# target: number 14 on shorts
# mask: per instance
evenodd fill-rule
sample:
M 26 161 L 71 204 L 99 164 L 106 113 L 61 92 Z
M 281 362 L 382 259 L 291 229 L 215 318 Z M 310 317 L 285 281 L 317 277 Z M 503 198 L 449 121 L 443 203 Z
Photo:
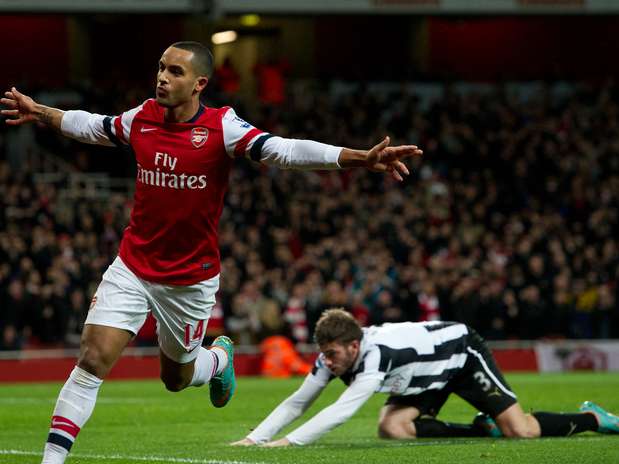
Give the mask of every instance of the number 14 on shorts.
M 195 327 L 195 331 L 190 323 L 185 326 L 184 343 L 185 347 L 188 352 L 193 349 L 191 345 L 193 341 L 197 340 L 201 341 L 204 335 L 205 320 L 200 320 Z M 193 335 L 191 334 L 193 330 Z

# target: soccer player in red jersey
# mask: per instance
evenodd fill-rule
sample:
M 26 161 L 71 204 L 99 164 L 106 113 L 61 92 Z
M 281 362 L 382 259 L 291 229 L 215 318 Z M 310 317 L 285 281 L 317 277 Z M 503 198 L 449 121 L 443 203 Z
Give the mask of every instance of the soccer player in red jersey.
M 199 100 L 212 72 L 212 56 L 207 48 L 196 42 L 178 42 L 166 49 L 160 59 L 156 83 L 156 98 L 147 100 L 139 106 L 114 117 L 79 111 L 65 111 L 41 105 L 12 87 L 1 100 L 8 125 L 19 125 L 34 121 L 47 124 L 67 136 L 86 143 L 114 146 L 129 145 L 135 153 L 137 168 L 135 200 L 129 224 L 124 233 L 118 257 L 106 271 L 96 292 L 83 330 L 79 360 L 61 391 L 55 408 L 43 458 L 44 464 L 58 464 L 64 461 L 79 431 L 91 415 L 100 385 L 127 345 L 143 324 L 150 309 L 157 320 L 160 351 L 161 378 L 167 389 L 173 391 L 209 383 L 211 401 L 217 407 L 224 406 L 232 397 L 235 387 L 232 343 L 226 336 L 218 337 L 210 349 L 201 346 L 219 283 L 220 262 L 217 241 L 217 230 L 230 170 L 236 157 L 248 157 L 255 161 L 288 169 L 334 169 L 360 167 L 387 173 L 400 182 L 408 171 L 402 159 L 423 153 L 414 145 L 390 147 L 388 137 L 369 150 L 353 150 L 307 140 L 288 139 L 265 133 L 238 117 L 232 108 L 207 108 Z

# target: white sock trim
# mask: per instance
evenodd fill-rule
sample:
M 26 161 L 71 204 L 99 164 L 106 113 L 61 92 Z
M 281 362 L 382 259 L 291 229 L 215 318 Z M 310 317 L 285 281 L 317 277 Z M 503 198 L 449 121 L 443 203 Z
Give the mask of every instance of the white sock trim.
M 46 442 L 42 464 L 63 464 L 71 446 L 80 430 L 90 417 L 94 408 L 99 388 L 104 381 L 75 365 L 75 367 L 60 392 L 52 416 L 52 422 L 50 428 L 50 434 L 48 438 L 51 442 Z
M 43 459 L 41 464 L 60 464 L 64 463 L 68 453 L 66 449 L 58 445 L 49 442 L 45 444 L 44 450 L 44 454 Z
M 217 356 L 218 362 L 217 370 L 216 374 L 220 374 L 227 367 L 228 363 L 228 356 L 227 352 L 224 348 L 217 346 L 213 346 L 209 349 Z
M 84 387 L 89 388 L 97 388 L 102 384 L 103 380 L 90 373 L 76 365 L 69 377 L 74 380 L 78 384 Z
M 213 376 L 217 374 L 216 369 L 217 369 L 218 359 L 216 353 L 203 347 L 200 347 L 198 355 L 194 362 L 194 371 L 192 379 L 190 383 L 191 386 L 200 386 L 208 383 Z

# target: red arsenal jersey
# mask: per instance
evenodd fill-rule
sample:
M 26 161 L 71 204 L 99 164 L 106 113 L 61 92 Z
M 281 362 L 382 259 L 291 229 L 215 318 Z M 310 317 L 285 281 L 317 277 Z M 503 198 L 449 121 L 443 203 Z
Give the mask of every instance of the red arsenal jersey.
M 227 107 L 217 109 L 201 106 L 198 112 L 190 121 L 183 123 L 169 123 L 164 121 L 164 108 L 153 99 L 149 99 L 139 106 L 116 117 L 108 117 L 103 120 L 103 127 L 110 140 L 118 145 L 129 145 L 135 153 L 137 164 L 137 176 L 133 210 L 122 240 L 119 254 L 124 263 L 138 276 L 149 281 L 174 285 L 190 285 L 217 275 L 220 271 L 220 260 L 218 246 L 218 226 L 233 158 L 245 154 L 263 132 L 237 117 L 232 109 Z M 259 151 L 261 142 L 254 147 Z

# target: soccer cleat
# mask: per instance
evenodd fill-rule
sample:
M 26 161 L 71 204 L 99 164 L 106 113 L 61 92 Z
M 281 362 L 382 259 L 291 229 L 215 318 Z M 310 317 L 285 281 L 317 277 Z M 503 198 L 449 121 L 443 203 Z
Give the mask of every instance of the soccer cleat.
M 586 401 L 580 406 L 579 410 L 584 413 L 591 413 L 596 417 L 598 424 L 598 432 L 608 434 L 619 434 L 619 417 L 608 412 L 596 404 L 590 401 Z
M 233 359 L 234 353 L 233 342 L 228 336 L 219 336 L 214 341 L 212 346 L 216 346 L 222 348 L 226 351 L 228 359 L 228 363 L 226 367 L 222 372 L 211 379 L 209 384 L 210 396 L 211 401 L 214 406 L 220 408 L 225 406 L 230 400 L 234 394 L 236 388 L 236 384 Z
M 486 432 L 489 437 L 495 438 L 499 438 L 504 437 L 500 429 L 494 420 L 488 415 L 480 412 L 476 416 L 473 421 L 473 425 L 482 428 Z

